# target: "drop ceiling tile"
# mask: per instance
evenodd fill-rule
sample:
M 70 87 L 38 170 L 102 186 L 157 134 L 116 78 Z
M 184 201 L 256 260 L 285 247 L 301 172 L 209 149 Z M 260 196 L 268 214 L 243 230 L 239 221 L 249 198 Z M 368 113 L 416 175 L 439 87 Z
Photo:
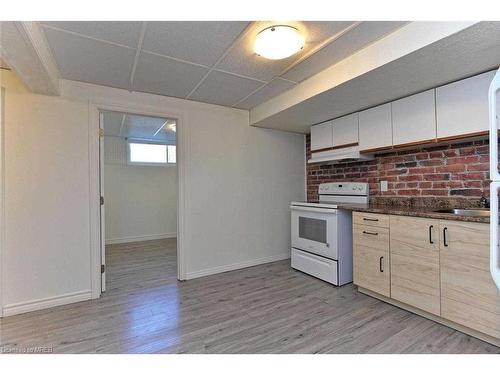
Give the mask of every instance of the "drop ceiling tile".
M 120 88 L 129 88 L 129 78 L 135 55 L 135 50 L 126 47 L 122 47 L 70 34 L 52 29 L 44 29 L 48 42 L 60 71 L 63 78 Z
M 308 58 L 292 68 L 281 76 L 287 79 L 299 82 L 317 73 L 338 62 L 359 50 L 370 43 L 392 32 L 406 24 L 408 22 L 386 22 L 372 21 L 370 22 L 363 22 L 356 27 L 350 30 Z
M 129 138 L 144 139 L 153 139 L 155 134 L 163 125 L 168 119 L 163 118 L 146 116 L 130 115 L 126 115 L 124 124 L 123 129 L 122 135 Z
M 120 136 L 120 132 L 122 121 L 123 116 L 125 116 L 123 113 L 111 111 L 103 111 L 103 127 L 105 136 Z
M 142 52 L 139 58 L 135 74 L 133 85 L 133 90 L 183 98 L 187 96 L 196 85 L 204 76 L 208 72 L 207 68 L 202 67 L 185 63 L 148 53 Z
M 330 37 L 336 34 L 354 23 L 349 21 L 321 22 L 287 22 L 286 24 L 296 27 L 306 37 L 306 43 L 303 49 L 297 53 L 287 58 L 279 60 L 270 60 L 258 55 L 254 51 L 254 42 L 257 34 L 264 29 L 277 23 L 275 22 L 264 22 L 255 22 L 250 28 L 243 38 L 237 43 L 223 60 L 218 64 L 217 69 L 267 81 L 280 74 L 287 67 Z
M 240 77 L 217 71 L 212 71 L 201 85 L 194 92 L 189 99 L 220 105 L 231 106 L 251 93 L 263 84 L 260 82 Z
M 250 22 L 229 22 L 225 21 L 215 22 L 210 21 L 198 22 L 186 22 L 148 22 L 143 45 L 144 50 L 208 66 L 212 66 L 246 27 Z
M 294 83 L 278 78 L 276 78 L 270 82 L 265 86 L 235 106 L 238 108 L 243 109 L 250 109 L 258 105 L 287 90 L 295 85 Z
M 43 22 L 40 24 L 85 35 L 91 37 L 128 46 L 135 48 L 137 47 L 141 28 L 141 22 L 124 21 L 57 21 L 53 22 Z

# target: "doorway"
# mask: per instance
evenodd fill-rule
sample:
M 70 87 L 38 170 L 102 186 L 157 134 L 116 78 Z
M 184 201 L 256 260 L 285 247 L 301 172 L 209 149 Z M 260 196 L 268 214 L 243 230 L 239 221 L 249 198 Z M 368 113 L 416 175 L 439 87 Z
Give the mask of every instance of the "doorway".
M 177 278 L 177 185 L 177 119 L 173 118 L 99 109 L 99 182 L 100 204 L 101 292 L 105 291 L 108 283 L 117 288 L 127 277 L 132 279 L 124 282 L 142 282 L 147 279 L 170 277 Z M 151 264 L 161 265 L 160 269 L 152 269 Z M 149 271 L 152 275 L 143 275 Z

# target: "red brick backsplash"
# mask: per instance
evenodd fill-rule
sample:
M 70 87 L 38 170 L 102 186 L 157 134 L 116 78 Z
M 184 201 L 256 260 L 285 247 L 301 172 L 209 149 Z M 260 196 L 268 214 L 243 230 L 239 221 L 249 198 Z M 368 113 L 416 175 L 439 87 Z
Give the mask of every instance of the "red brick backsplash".
M 370 197 L 464 197 L 470 199 L 479 199 L 483 194 L 489 198 L 489 145 L 487 139 L 456 144 L 427 146 L 403 151 L 396 151 L 375 156 L 375 160 L 355 162 L 352 161 L 326 165 L 322 164 L 308 164 L 306 169 L 307 173 L 307 201 L 318 201 L 318 196 L 317 192 L 319 183 L 341 181 L 366 182 L 370 184 Z M 306 159 L 310 159 L 310 135 L 306 136 Z M 380 192 L 380 181 L 388 181 L 388 192 Z

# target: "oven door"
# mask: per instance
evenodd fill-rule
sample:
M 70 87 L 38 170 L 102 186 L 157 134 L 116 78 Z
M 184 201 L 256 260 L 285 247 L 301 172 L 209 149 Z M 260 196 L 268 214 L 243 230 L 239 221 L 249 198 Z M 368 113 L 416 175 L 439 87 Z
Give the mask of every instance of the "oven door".
M 337 211 L 334 209 L 329 209 L 313 207 L 309 207 L 291 206 L 291 241 L 294 248 L 317 254 L 328 258 L 337 260 Z

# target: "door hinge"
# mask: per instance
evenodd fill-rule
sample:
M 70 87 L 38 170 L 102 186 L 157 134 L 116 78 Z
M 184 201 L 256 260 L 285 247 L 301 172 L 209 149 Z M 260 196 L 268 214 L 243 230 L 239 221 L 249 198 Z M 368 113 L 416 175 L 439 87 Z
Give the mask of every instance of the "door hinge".
M 100 196 L 100 205 L 104 205 L 104 197 L 102 196 Z
M 100 128 L 99 129 L 99 136 L 102 137 L 104 136 L 104 129 Z
M 105 266 L 103 263 L 101 266 L 101 274 L 105 272 Z

